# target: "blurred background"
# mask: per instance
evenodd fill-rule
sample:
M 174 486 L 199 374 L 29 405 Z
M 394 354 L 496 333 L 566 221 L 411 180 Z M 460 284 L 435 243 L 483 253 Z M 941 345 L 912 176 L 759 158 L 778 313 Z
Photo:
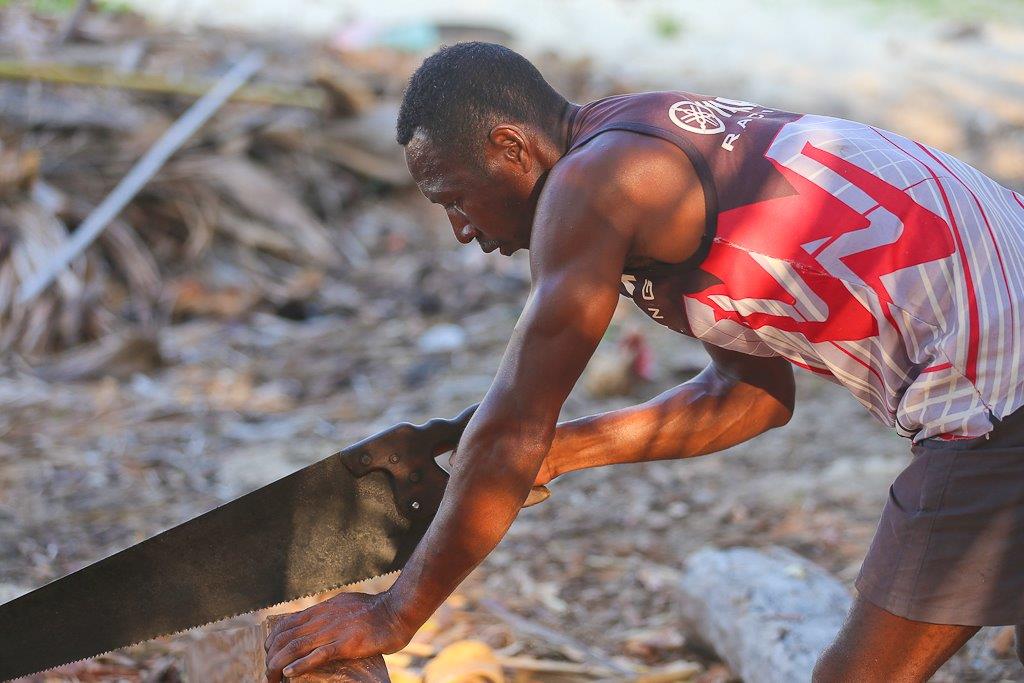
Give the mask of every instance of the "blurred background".
M 620 92 L 678 88 L 751 101 L 777 108 L 853 118 L 899 132 L 957 155 L 1017 191 L 1024 189 L 1024 3 L 1019 0 L 727 0 L 711 3 L 630 0 L 409 1 L 247 0 L 0 0 L 0 601 L 7 600 L 327 455 L 390 424 L 454 415 L 484 395 L 530 287 L 527 256 L 502 257 L 457 244 L 442 211 L 426 202 L 412 185 L 392 129 L 402 90 L 411 71 L 440 44 L 472 39 L 500 42 L 524 53 L 571 100 L 581 103 Z M 820 564 L 849 586 L 856 575 L 892 479 L 908 461 L 907 443 L 876 423 L 841 389 L 801 375 L 796 416 L 789 425 L 718 456 L 576 473 L 555 481 L 551 501 L 523 513 L 504 542 L 416 638 L 414 648 L 389 659 L 394 680 L 418 680 L 437 652 L 469 638 L 486 643 L 510 680 L 738 680 L 708 644 L 698 643 L 677 618 L 682 559 L 701 546 L 783 546 Z M 563 420 L 641 402 L 695 375 L 707 361 L 698 344 L 651 323 L 625 299 L 603 344 L 564 408 Z M 265 55 L 264 65 L 177 149 L 43 292 L 25 302 L 18 289 L 45 270 L 73 234 L 184 111 L 253 49 Z M 188 679 L 184 659 L 202 631 L 154 641 L 52 674 L 46 680 L 176 681 Z M 990 679 L 1019 680 L 1019 665 L 1004 652 Z M 961 680 L 953 663 L 945 680 Z

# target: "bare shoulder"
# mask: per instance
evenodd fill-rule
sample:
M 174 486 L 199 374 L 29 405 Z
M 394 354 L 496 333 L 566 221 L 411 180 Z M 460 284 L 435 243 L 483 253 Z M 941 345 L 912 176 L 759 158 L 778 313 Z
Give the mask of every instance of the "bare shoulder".
M 538 218 L 543 218 L 546 211 L 555 210 L 562 216 L 567 209 L 575 216 L 594 215 L 623 231 L 629 231 L 631 242 L 630 257 L 671 263 L 684 261 L 696 248 L 704 229 L 704 199 L 699 177 L 683 151 L 671 143 L 656 137 L 625 131 L 610 131 L 600 135 L 564 157 L 551 170 L 538 205 Z
M 596 194 L 598 198 L 608 196 L 616 200 L 628 199 L 632 203 L 647 209 L 669 204 L 699 185 L 699 179 L 689 160 L 681 150 L 670 142 L 649 135 L 617 130 L 603 133 L 581 147 L 574 150 L 558 162 L 552 170 L 550 180 L 560 185 L 566 183 L 573 189 L 601 189 Z

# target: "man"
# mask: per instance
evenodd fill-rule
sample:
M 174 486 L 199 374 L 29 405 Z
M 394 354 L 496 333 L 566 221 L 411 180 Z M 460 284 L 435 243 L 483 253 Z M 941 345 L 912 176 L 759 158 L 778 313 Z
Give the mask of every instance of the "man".
M 1024 623 L 1024 410 L 1024 200 L 967 165 L 896 134 L 845 120 L 784 112 L 737 100 L 678 92 L 641 93 L 574 105 L 553 90 L 526 59 L 496 44 L 467 43 L 444 48 L 426 60 L 410 81 L 398 120 L 398 138 L 420 191 L 445 209 L 458 241 L 506 255 L 529 247 L 533 287 L 493 383 L 463 435 L 445 499 L 430 529 L 391 590 L 377 596 L 343 594 L 282 622 L 268 640 L 269 680 L 340 659 L 397 651 L 504 535 L 531 488 L 569 470 L 620 462 L 692 457 L 724 449 L 788 422 L 794 406 L 793 365 L 846 386 L 871 413 L 913 441 L 914 460 L 897 479 L 857 583 L 859 593 L 844 628 L 816 666 L 815 681 L 924 681 L 983 625 Z M 630 297 L 656 322 L 704 341 L 712 362 L 698 377 L 642 405 L 555 426 L 560 408 L 608 326 L 619 294 Z

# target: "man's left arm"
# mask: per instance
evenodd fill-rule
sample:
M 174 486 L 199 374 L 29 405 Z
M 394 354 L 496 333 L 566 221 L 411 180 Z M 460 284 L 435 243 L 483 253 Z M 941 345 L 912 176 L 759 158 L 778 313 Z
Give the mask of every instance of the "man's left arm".
M 620 211 L 608 211 L 581 195 L 579 177 L 586 174 L 586 164 L 569 158 L 554 169 L 538 204 L 531 243 L 532 289 L 491 386 L 463 434 L 444 498 L 433 522 L 391 589 L 377 596 L 344 593 L 279 623 L 268 640 L 268 678 L 275 683 L 287 665 L 286 675 L 298 675 L 330 661 L 365 657 L 399 650 L 460 583 L 500 541 L 518 514 L 551 444 L 560 409 L 605 332 L 617 304 L 620 277 L 632 238 L 631 227 Z M 601 203 L 615 200 L 605 183 Z

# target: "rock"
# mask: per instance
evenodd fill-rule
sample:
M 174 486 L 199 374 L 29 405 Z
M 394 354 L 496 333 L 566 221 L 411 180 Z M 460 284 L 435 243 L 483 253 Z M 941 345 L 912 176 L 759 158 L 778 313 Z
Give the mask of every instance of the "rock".
M 462 327 L 454 324 L 437 324 L 422 334 L 418 341 L 418 348 L 424 353 L 436 353 L 451 352 L 463 348 L 466 342 L 466 334 Z

